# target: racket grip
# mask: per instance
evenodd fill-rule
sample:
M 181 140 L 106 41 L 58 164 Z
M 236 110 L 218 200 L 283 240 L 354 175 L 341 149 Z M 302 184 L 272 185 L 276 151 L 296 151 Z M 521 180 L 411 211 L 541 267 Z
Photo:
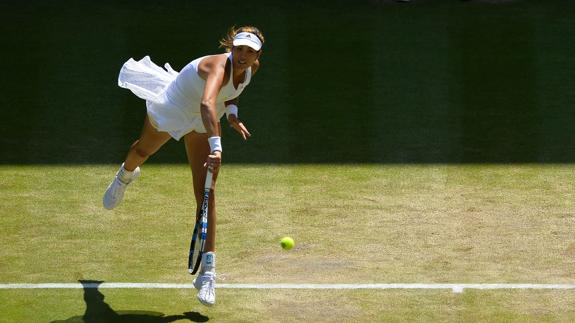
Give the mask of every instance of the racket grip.
M 213 175 L 212 171 L 208 168 L 206 177 L 204 189 L 208 190 L 212 188 L 212 183 Z

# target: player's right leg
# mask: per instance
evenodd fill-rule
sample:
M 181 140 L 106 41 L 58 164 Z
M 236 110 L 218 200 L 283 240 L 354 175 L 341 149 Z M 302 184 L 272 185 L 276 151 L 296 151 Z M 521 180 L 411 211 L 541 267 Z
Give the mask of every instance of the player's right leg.
M 114 179 L 108 187 L 104 195 L 103 202 L 104 207 L 110 210 L 116 207 L 121 201 L 128 184 L 129 184 L 139 176 L 140 172 L 139 166 L 143 164 L 149 157 L 159 150 L 161 146 L 167 142 L 171 137 L 168 133 L 159 131 L 152 125 L 147 115 L 146 117 L 140 138 L 132 145 L 124 162 L 116 174 Z

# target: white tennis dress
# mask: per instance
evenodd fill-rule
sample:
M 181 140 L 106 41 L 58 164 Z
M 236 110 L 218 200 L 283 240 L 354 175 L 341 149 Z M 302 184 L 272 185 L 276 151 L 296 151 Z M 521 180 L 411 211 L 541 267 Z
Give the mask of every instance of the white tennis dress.
M 119 74 L 118 85 L 123 88 L 129 89 L 137 96 L 146 100 L 147 111 L 153 125 L 160 131 L 168 132 L 174 139 L 178 140 L 186 134 L 192 131 L 205 134 L 206 130 L 201 119 L 200 106 L 205 86 L 205 82 L 198 73 L 198 65 L 205 56 L 194 60 L 184 67 L 178 74 L 167 62 L 163 69 L 151 61 L 150 57 L 146 56 L 138 62 L 131 58 L 123 65 Z M 224 102 L 238 97 L 251 80 L 251 67 L 247 69 L 244 82 L 239 84 L 237 90 L 233 84 L 233 63 L 232 70 L 228 83 L 222 86 L 216 100 L 217 118 L 220 119 L 225 113 L 225 107 Z M 231 53 L 227 53 L 229 61 L 231 61 Z

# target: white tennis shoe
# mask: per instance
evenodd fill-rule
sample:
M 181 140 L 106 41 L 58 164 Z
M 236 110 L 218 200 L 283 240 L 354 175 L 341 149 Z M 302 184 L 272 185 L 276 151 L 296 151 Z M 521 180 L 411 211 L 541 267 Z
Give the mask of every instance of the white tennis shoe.
M 127 185 L 137 178 L 140 174 L 140 168 L 138 167 L 133 171 L 131 175 L 127 175 L 123 172 L 127 172 L 123 168 L 123 163 L 111 184 L 108 187 L 104 195 L 103 200 L 103 204 L 104 208 L 110 210 L 114 208 L 122 201 Z
M 197 295 L 197 299 L 205 306 L 214 306 L 216 297 L 215 292 L 215 282 L 216 276 L 215 272 L 209 272 L 209 271 L 199 275 L 193 282 L 194 287 L 199 290 Z
M 200 274 L 193 280 L 193 284 L 194 288 L 198 290 L 199 291 L 201 289 L 204 279 L 202 274 Z

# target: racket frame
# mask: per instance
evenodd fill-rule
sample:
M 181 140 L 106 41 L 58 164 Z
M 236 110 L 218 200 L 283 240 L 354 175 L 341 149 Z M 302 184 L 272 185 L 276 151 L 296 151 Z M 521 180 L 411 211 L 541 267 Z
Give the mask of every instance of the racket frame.
M 203 199 L 199 216 L 196 220 L 190 245 L 190 248 L 188 262 L 188 272 L 192 275 L 196 274 L 200 266 L 204 250 L 207 237 L 208 223 L 208 210 L 210 191 L 212 187 L 213 173 L 208 167 L 204 188 Z M 196 247 L 199 247 L 199 251 L 194 263 L 194 253 Z M 197 240 L 199 236 L 199 246 L 197 246 Z

